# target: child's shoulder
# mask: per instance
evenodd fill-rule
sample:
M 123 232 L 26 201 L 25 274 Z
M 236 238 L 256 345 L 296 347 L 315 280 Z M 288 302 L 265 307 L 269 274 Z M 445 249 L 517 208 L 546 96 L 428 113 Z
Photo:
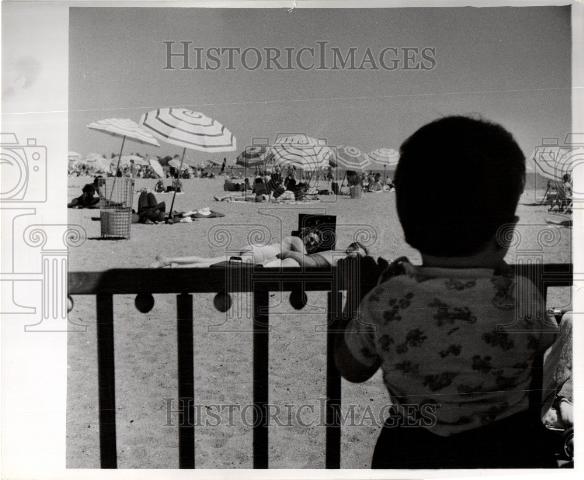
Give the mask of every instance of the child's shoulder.
M 481 268 L 470 268 L 466 269 L 454 268 L 439 268 L 415 266 L 404 256 L 391 263 L 387 263 L 378 278 L 377 285 L 370 293 L 371 297 L 384 296 L 391 293 L 392 296 L 398 295 L 403 289 L 409 292 L 424 291 L 430 294 L 437 293 L 447 296 L 465 291 L 472 292 L 471 296 L 475 298 L 484 296 L 492 299 L 494 303 L 507 307 L 514 303 L 517 296 L 526 294 L 537 296 L 538 290 L 534 283 L 528 278 L 517 274 L 510 268 L 491 269 Z

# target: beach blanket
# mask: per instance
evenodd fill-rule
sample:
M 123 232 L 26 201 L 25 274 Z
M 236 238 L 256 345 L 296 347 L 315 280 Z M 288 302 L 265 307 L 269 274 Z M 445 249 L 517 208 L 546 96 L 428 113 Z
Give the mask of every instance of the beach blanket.
M 206 207 L 200 209 L 191 211 L 178 213 L 177 215 L 184 218 L 189 217 L 198 219 L 205 218 L 217 218 L 226 216 L 224 214 Z

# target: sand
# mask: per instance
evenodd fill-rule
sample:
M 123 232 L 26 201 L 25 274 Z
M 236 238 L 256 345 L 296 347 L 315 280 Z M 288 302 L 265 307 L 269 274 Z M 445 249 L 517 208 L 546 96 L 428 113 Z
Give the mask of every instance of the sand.
M 223 178 L 183 180 L 185 193 L 176 197 L 175 210 L 188 210 L 206 207 L 225 213 L 225 217 L 172 225 L 132 225 L 130 240 L 100 240 L 99 210 L 69 210 L 69 222 L 84 227 L 88 240 L 70 251 L 69 271 L 99 271 L 111 268 L 146 268 L 157 254 L 217 256 L 236 251 L 249 240 L 251 231 L 255 241 L 277 241 L 297 227 L 299 212 L 337 215 L 338 247 L 357 239 L 367 242 L 373 255 L 389 259 L 406 254 L 414 262 L 419 260 L 417 253 L 405 244 L 395 210 L 394 193 L 368 194 L 359 200 L 330 196 L 317 203 L 302 205 L 283 205 L 244 203 L 221 203 L 213 201 L 213 195 L 222 194 Z M 119 468 L 177 468 L 178 441 L 175 410 L 177 386 L 176 361 L 176 301 L 173 295 L 156 295 L 154 308 L 147 314 L 138 313 L 130 296 L 115 297 L 116 386 Z M 251 369 L 251 320 L 249 314 L 250 296 L 234 295 L 234 307 L 227 316 L 213 309 L 213 295 L 194 295 L 195 328 L 195 401 L 201 413 L 202 426 L 196 428 L 196 468 L 250 468 L 252 464 L 251 406 L 252 400 Z M 318 414 L 325 397 L 325 336 L 316 329 L 325 323 L 325 295 L 311 292 L 307 307 L 297 312 L 288 304 L 288 293 L 271 295 L 270 375 L 270 402 L 282 409 L 277 417 L 282 424 L 270 427 L 270 468 L 324 468 L 324 429 Z M 74 309 L 70 314 L 71 330 L 68 345 L 67 465 L 71 468 L 99 468 L 95 310 L 95 298 L 76 296 Z M 365 384 L 355 385 L 343 381 L 343 410 L 354 408 L 356 425 L 342 428 L 342 468 L 368 468 L 378 432 L 370 413 L 378 417 L 389 400 L 378 373 Z M 546 207 L 520 205 L 517 242 L 507 258 L 512 262 L 523 256 L 538 255 L 546 262 L 568 263 L 571 259 L 570 228 L 546 225 Z M 554 289 L 549 298 L 550 305 L 561 307 L 570 305 L 569 289 Z M 71 178 L 68 199 L 74 198 L 89 178 Z M 136 189 L 154 184 L 155 180 L 137 180 Z M 521 202 L 533 203 L 535 193 L 529 190 Z M 159 200 L 170 202 L 170 195 L 158 195 Z

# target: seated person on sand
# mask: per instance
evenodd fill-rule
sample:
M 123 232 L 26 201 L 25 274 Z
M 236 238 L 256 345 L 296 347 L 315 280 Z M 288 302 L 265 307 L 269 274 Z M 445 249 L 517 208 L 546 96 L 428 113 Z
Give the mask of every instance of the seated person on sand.
M 303 241 L 300 237 L 289 236 L 284 238 L 281 243 L 259 246 L 246 246 L 239 251 L 239 255 L 243 263 L 248 263 L 270 267 L 318 267 L 335 266 L 339 259 L 351 256 L 368 256 L 368 249 L 359 242 L 354 242 L 349 245 L 344 252 L 331 250 L 312 253 L 308 253 L 321 241 L 318 234 L 314 232 L 305 236 Z M 211 258 L 194 256 L 186 257 L 165 257 L 158 255 L 154 263 L 149 266 L 153 268 L 158 268 L 170 266 L 197 267 L 207 267 L 227 260 L 225 255 Z
M 163 180 L 158 180 L 158 181 L 155 185 L 154 189 L 155 193 L 163 193 L 166 191 Z
M 262 178 L 259 177 L 255 179 L 253 188 L 251 193 L 255 194 L 255 202 L 262 202 L 268 200 L 269 193 L 266 184 Z
M 229 178 L 226 178 L 224 182 L 224 186 L 223 187 L 224 191 L 231 192 L 236 192 L 241 190 L 241 186 L 240 183 L 234 182 Z
M 293 191 L 293 193 L 296 189 L 297 184 L 293 170 L 289 170 L 288 176 L 286 178 L 284 182 L 284 186 L 286 190 Z
M 99 208 L 99 204 L 101 197 L 100 186 L 102 183 L 103 177 L 96 177 L 93 183 L 87 184 L 82 188 L 82 192 L 81 196 L 73 199 L 67 206 L 69 208 Z M 97 192 L 98 196 L 94 197 Z
M 151 224 L 155 222 L 163 222 L 165 218 L 165 202 L 158 203 L 156 197 L 152 192 L 148 192 L 147 189 L 143 189 L 138 200 L 138 209 L 139 223 Z
M 373 192 L 378 192 L 383 191 L 384 184 L 382 182 L 380 173 L 376 173 L 374 177 L 373 182 L 369 183 L 368 187 L 368 191 Z

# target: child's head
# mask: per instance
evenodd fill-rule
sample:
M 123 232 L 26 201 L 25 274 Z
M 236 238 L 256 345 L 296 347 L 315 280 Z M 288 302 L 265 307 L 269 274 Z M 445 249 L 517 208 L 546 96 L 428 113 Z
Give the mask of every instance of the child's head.
M 401 145 L 399 162 L 394 177 L 398 215 L 408 243 L 423 254 L 441 257 L 461 257 L 479 253 L 494 240 L 498 229 L 506 223 L 514 224 L 516 206 L 524 187 L 525 171 L 525 157 L 511 134 L 501 126 L 484 120 L 460 116 L 451 116 L 436 120 L 420 128 Z

